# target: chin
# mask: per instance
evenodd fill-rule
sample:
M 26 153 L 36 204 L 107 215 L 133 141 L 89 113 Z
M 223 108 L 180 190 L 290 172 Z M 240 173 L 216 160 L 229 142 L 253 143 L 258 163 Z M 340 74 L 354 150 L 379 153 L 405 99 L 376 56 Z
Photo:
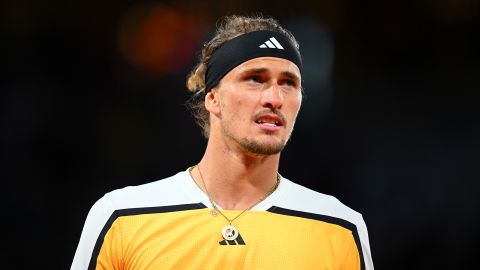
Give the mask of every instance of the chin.
M 265 156 L 278 154 L 279 153 L 283 150 L 285 146 L 285 142 L 283 141 L 274 143 L 272 142 L 262 142 L 251 140 L 245 140 L 242 144 L 243 148 L 252 154 Z

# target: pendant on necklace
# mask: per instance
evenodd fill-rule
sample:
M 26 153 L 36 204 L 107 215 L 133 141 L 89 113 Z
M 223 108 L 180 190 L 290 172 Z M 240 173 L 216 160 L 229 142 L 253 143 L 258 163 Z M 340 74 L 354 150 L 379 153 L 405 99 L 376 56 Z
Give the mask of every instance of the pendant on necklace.
M 238 236 L 239 234 L 237 228 L 231 225 L 228 225 L 224 227 L 222 231 L 222 235 L 225 240 L 235 240 Z

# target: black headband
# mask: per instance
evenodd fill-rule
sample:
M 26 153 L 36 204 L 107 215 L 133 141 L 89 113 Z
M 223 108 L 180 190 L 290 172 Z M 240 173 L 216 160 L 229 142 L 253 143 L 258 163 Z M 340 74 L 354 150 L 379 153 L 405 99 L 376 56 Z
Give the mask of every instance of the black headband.
M 302 70 L 302 61 L 298 49 L 284 35 L 277 32 L 269 31 L 254 31 L 236 37 L 224 43 L 218 48 L 214 52 L 207 64 L 207 69 L 205 77 L 206 85 L 206 92 L 210 91 L 213 87 L 217 86 L 221 79 L 230 71 L 237 66 L 246 61 L 254 58 L 268 56 L 286 59 L 296 64 L 300 71 Z

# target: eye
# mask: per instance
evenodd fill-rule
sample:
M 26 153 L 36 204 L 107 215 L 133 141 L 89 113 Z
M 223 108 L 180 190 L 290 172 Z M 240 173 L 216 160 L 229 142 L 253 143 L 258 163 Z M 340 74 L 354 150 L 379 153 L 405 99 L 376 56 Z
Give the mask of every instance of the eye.
M 292 80 L 285 80 L 285 84 L 289 86 L 295 86 L 295 82 Z
M 246 79 L 247 81 L 256 83 L 260 83 L 262 82 L 262 78 L 260 76 L 256 75 L 250 75 L 252 76 L 248 76 Z
M 289 79 L 284 79 L 281 83 L 281 84 L 289 87 L 294 87 L 294 89 L 297 85 L 297 82 L 295 80 Z

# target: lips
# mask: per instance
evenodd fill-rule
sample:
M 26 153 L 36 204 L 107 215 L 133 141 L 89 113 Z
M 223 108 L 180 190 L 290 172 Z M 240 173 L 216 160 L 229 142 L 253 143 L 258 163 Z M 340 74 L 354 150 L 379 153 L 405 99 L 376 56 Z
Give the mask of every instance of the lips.
M 255 119 L 255 123 L 274 127 L 278 127 L 283 126 L 285 121 L 282 118 L 275 114 L 262 114 Z

